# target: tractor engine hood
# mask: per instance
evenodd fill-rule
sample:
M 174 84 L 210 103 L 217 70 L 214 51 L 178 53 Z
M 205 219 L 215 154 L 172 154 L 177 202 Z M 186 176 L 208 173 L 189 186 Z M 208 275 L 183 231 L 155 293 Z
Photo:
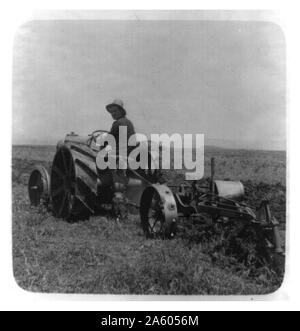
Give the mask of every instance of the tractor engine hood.
M 78 144 L 88 145 L 89 142 L 91 137 L 90 135 L 79 135 L 72 132 L 71 133 L 66 135 L 65 138 L 65 142 L 69 142 L 73 143 Z

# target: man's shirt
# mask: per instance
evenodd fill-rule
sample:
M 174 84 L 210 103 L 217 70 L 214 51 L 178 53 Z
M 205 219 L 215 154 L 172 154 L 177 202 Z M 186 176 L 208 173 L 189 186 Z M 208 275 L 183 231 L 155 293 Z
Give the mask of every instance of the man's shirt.
M 133 125 L 131 121 L 125 117 L 123 117 L 115 121 L 114 122 L 110 131 L 110 134 L 114 136 L 116 140 L 116 145 L 118 148 L 119 144 L 119 128 L 122 126 L 127 127 L 127 140 L 126 144 L 128 144 L 128 141 L 131 136 L 135 134 L 135 130 Z

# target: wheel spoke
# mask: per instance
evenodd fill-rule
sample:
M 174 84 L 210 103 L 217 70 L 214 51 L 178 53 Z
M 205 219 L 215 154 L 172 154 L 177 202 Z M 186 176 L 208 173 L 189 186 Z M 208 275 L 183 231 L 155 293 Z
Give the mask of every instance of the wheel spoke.
M 163 206 L 160 197 L 155 194 L 152 197 L 150 204 L 150 207 L 148 211 L 148 225 L 150 233 L 154 236 L 160 236 L 162 232 L 163 214 L 162 210 Z
M 56 196 L 60 194 L 60 193 L 64 191 L 64 186 L 62 186 L 64 185 L 60 186 L 52 191 L 52 196 Z
M 69 170 L 66 160 L 65 154 L 63 149 L 62 152 L 61 151 L 64 167 L 66 175 L 67 174 Z
M 161 232 L 161 219 L 160 215 L 157 215 L 156 211 L 153 215 L 148 218 L 148 223 L 150 230 L 153 234 L 157 234 Z M 160 224 L 159 229 L 157 229 L 158 224 Z M 150 221 L 151 219 L 151 223 Z
M 155 219 L 152 217 L 148 219 L 148 224 L 151 231 L 153 232 L 154 225 L 155 223 Z
M 58 216 L 61 216 L 61 212 L 62 214 L 66 201 L 67 197 L 67 193 L 66 191 L 61 202 L 61 206 L 60 206 L 58 214 L 60 215 Z
M 55 165 L 54 164 L 52 168 L 53 170 L 60 178 L 64 180 L 65 178 L 65 174 Z
M 155 212 L 155 211 L 152 207 L 149 211 L 148 216 L 150 218 L 152 218 L 154 216 Z
M 151 229 L 153 233 L 158 233 L 154 230 L 157 229 L 155 227 L 158 221 L 158 219 L 155 219 L 155 220 L 152 226 L 151 225 Z

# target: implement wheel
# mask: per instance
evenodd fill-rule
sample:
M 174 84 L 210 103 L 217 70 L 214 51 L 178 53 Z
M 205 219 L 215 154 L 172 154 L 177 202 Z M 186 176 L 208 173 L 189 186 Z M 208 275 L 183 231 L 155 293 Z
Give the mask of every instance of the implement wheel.
M 177 212 L 176 203 L 173 195 L 171 191 L 166 186 L 162 185 L 155 185 L 155 187 L 153 186 L 146 188 L 141 198 L 140 209 L 140 214 L 142 227 L 147 238 L 173 238 L 176 233 L 176 226 Z

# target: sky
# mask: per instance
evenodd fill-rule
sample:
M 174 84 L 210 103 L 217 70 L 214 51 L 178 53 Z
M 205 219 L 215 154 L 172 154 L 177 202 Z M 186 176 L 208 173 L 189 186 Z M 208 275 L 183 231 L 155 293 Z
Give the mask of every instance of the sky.
M 109 130 L 113 120 L 104 107 L 116 98 L 122 98 L 130 120 L 134 123 L 137 132 L 147 134 L 156 133 L 205 134 L 205 144 L 222 147 L 279 150 L 286 149 L 286 97 L 285 42 L 282 30 L 275 23 L 252 21 L 244 21 L 126 20 L 68 20 L 31 21 L 21 26 L 16 34 L 14 43 L 13 92 L 13 144 L 54 144 L 71 131 L 85 135 L 96 129 Z

